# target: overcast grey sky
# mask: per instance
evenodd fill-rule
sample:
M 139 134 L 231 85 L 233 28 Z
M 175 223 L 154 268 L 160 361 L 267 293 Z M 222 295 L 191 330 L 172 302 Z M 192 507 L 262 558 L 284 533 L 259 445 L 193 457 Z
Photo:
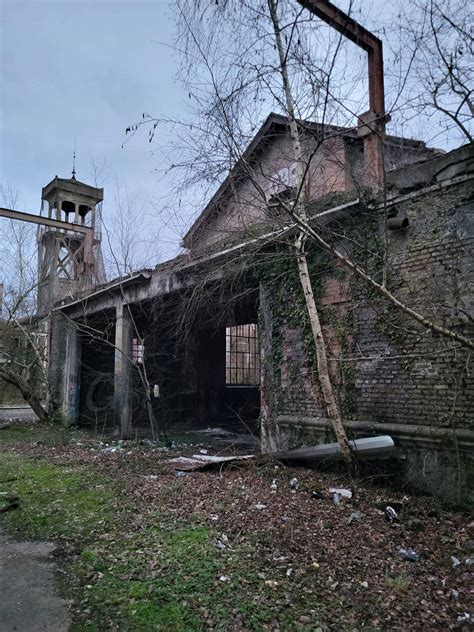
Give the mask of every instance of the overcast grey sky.
M 139 229 L 150 236 L 149 223 L 160 229 L 153 255 L 155 260 L 171 257 L 177 252 L 181 235 L 192 222 L 192 217 L 181 214 L 178 218 L 167 209 L 159 213 L 166 199 L 166 191 L 155 170 L 166 162 L 160 155 L 160 127 L 153 144 L 149 146 L 145 127 L 122 149 L 126 127 L 140 119 L 143 112 L 162 118 L 184 119 L 188 115 L 189 99 L 175 79 L 179 61 L 172 49 L 174 27 L 168 0 L 0 0 L 0 81 L 0 184 L 10 184 L 19 191 L 18 209 L 37 214 L 40 207 L 41 189 L 55 176 L 70 177 L 74 142 L 76 137 L 77 178 L 93 184 L 92 161 L 105 165 L 106 180 L 101 184 L 105 188 L 104 219 L 110 222 L 116 210 L 116 182 L 120 185 L 123 195 L 149 211 Z M 363 0 L 360 20 L 385 40 L 386 85 L 398 71 L 390 59 L 390 15 L 411 1 Z M 390 128 L 391 133 L 414 134 L 440 147 L 451 148 L 455 145 L 442 139 L 433 125 L 424 129 L 414 120 L 407 128 L 397 128 L 393 118 Z M 351 61 L 365 63 L 359 50 Z M 344 9 L 347 1 L 337 1 Z
M 125 128 L 140 117 L 144 111 L 162 115 L 178 115 L 186 106 L 180 87 L 174 80 L 176 60 L 172 50 L 157 42 L 172 44 L 173 30 L 168 3 L 164 0 L 141 1 L 101 0 L 86 2 L 75 0 L 0 0 L 1 74 L 1 96 L 0 181 L 12 183 L 19 191 L 21 210 L 37 213 L 40 207 L 41 189 L 56 175 L 70 178 L 74 138 L 77 150 L 77 179 L 91 182 L 91 157 L 99 163 L 105 159 L 108 178 L 104 184 L 105 194 L 104 213 L 112 212 L 115 178 L 144 201 L 160 193 L 153 170 L 159 157 L 151 159 L 145 132 L 142 140 L 136 138 L 122 149 Z M 179 242 L 178 236 L 171 233 L 163 236 L 165 242 Z M 167 253 L 171 245 L 163 243 Z

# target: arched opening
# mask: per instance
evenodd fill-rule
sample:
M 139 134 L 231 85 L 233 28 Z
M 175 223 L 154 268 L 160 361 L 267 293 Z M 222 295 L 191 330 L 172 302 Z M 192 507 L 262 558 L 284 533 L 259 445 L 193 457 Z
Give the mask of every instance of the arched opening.
M 82 204 L 79 207 L 78 211 L 81 219 L 81 223 L 84 224 L 88 223 L 86 220 L 88 213 L 92 210 L 90 206 Z
M 75 215 L 75 205 L 73 202 L 69 201 L 63 201 L 61 205 L 61 209 L 65 214 L 65 220 L 69 222 L 69 214 Z M 73 217 L 71 221 L 75 221 Z

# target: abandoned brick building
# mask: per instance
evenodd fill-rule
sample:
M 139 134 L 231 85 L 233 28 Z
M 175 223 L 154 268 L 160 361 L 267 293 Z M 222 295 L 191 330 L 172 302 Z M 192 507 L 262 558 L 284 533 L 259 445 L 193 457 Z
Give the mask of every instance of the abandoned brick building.
M 158 428 L 173 433 L 185 429 L 230 424 L 258 432 L 263 451 L 333 440 L 316 375 L 313 346 L 290 245 L 296 227 L 282 211 L 281 200 L 294 196 L 288 121 L 272 113 L 183 240 L 184 252 L 174 259 L 116 280 L 57 296 L 50 318 L 49 404 L 71 423 L 115 426 L 124 437 L 147 424 L 151 410 Z M 365 194 L 364 142 L 354 131 L 308 123 L 304 129 L 305 151 L 314 156 L 305 198 L 312 225 L 378 279 L 386 269 L 387 285 L 399 298 L 431 319 L 466 336 L 472 335 L 473 221 L 472 183 L 474 168 L 472 144 L 445 154 L 428 149 L 420 142 L 387 136 L 385 140 L 386 185 L 383 195 L 372 199 Z M 311 272 L 330 354 L 330 368 L 349 435 L 390 434 L 396 442 L 400 474 L 417 487 L 447 496 L 459 487 L 467 496 L 472 488 L 472 400 L 474 385 L 469 355 L 459 344 L 435 335 L 377 296 L 317 247 L 308 244 Z M 64 181 L 58 180 L 56 193 L 65 200 Z M 80 193 L 102 196 L 91 187 Z

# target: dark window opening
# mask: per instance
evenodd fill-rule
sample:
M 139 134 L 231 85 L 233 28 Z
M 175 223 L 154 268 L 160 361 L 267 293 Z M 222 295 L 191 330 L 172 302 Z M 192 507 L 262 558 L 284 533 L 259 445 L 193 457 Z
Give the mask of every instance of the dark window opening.
M 232 386 L 252 386 L 259 385 L 260 381 L 260 353 L 258 337 L 258 328 L 256 324 L 246 324 L 226 328 L 226 384 Z

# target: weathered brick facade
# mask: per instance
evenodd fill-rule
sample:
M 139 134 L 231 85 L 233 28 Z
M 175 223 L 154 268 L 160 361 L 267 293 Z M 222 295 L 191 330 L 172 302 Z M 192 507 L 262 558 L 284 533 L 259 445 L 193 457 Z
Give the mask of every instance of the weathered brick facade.
M 403 463 L 400 471 L 419 487 L 454 497 L 457 486 L 467 494 L 471 484 L 472 469 L 474 380 L 469 353 L 458 344 L 428 331 L 394 306 L 370 293 L 360 281 L 332 267 L 315 281 L 321 286 L 319 302 L 331 357 L 331 371 L 338 390 L 339 400 L 350 434 L 391 434 L 403 450 L 400 454 Z M 363 240 L 357 215 L 337 223 L 333 231 L 345 237 L 341 243 L 359 263 L 378 245 L 381 259 L 386 252 L 387 286 L 403 301 L 432 320 L 469 337 L 474 333 L 472 317 L 474 268 L 473 185 L 469 175 L 471 162 L 465 150 L 460 151 L 461 165 L 455 173 L 444 170 L 445 157 L 419 165 L 417 177 L 425 186 L 418 190 L 397 194 L 400 190 L 416 188 L 403 171 L 390 175 L 394 198 L 389 204 L 387 213 L 408 218 L 410 226 L 403 230 L 385 232 L 386 209 L 382 206 L 375 211 L 377 240 L 370 234 L 365 251 L 352 245 Z M 315 435 L 328 434 L 328 424 L 316 376 L 309 360 L 310 350 L 302 327 L 287 323 L 273 344 L 281 347 L 272 351 L 279 359 L 274 414 L 278 420 L 278 434 L 282 447 L 314 443 Z M 372 272 L 380 278 L 381 270 L 374 267 Z M 442 169 L 437 173 L 436 164 Z

